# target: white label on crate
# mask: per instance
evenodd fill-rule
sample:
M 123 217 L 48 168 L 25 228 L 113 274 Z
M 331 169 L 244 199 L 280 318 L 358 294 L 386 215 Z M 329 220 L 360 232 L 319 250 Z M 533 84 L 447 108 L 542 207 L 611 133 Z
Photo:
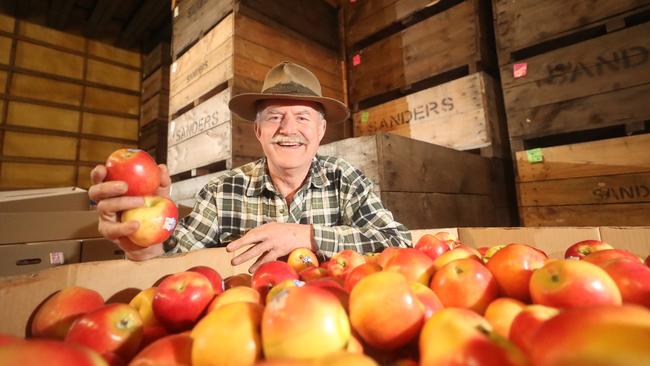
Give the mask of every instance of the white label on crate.
M 174 8 L 173 17 L 177 17 L 179 14 L 179 6 L 177 6 Z
M 61 265 L 65 263 L 64 254 L 61 252 L 51 252 L 50 254 L 49 252 L 50 260 L 50 264 L 57 265 Z
M 172 217 L 166 217 L 164 222 L 163 225 L 163 229 L 165 229 L 167 231 L 171 231 L 175 228 L 176 224 L 176 219 Z
M 171 72 L 174 73 L 176 72 L 177 68 L 177 64 L 175 61 L 171 66 Z

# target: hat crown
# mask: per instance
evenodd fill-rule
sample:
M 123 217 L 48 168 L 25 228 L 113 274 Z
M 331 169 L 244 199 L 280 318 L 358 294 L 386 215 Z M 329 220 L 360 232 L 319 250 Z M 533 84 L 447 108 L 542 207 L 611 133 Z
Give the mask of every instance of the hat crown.
M 262 89 L 262 93 L 269 94 L 278 94 L 276 93 L 317 96 L 322 96 L 322 89 L 320 83 L 315 75 L 307 69 L 299 65 L 285 61 L 274 67 L 268 72 L 265 78 Z

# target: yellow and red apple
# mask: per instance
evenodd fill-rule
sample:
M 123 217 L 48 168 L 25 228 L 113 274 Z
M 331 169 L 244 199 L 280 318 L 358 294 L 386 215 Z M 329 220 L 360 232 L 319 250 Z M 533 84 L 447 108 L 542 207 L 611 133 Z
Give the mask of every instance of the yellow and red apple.
M 497 280 L 501 295 L 513 298 L 525 302 L 530 302 L 529 283 L 533 271 L 543 266 L 547 259 L 546 254 L 536 248 L 522 244 L 509 244 L 495 253 L 486 263 L 487 267 Z
M 214 297 L 214 291 L 211 283 L 204 275 L 194 272 L 184 271 L 167 277 L 157 286 L 158 290 L 154 297 L 152 305 L 155 317 L 171 331 L 181 331 L 189 329 L 195 324 L 202 315 Z
M 434 261 L 422 251 L 414 248 L 401 248 L 386 264 L 384 267 L 384 271 L 395 272 L 404 275 L 409 282 L 419 282 L 424 285 L 428 285 L 434 270 Z
M 301 247 L 293 250 L 289 255 L 287 262 L 298 274 L 303 270 L 310 267 L 318 267 L 319 263 L 316 255 L 310 250 L 306 248 Z
M 492 327 L 495 333 L 496 333 L 503 337 L 508 338 L 510 333 L 511 326 L 514 319 L 523 309 L 526 305 L 522 302 L 518 300 L 504 297 L 496 299 L 489 304 L 485 312 L 484 317 Z
M 581 259 L 590 254 L 602 250 L 609 249 L 613 249 L 613 247 L 606 243 L 599 240 L 584 240 L 573 244 L 566 249 L 564 256 L 565 259 L 573 258 L 577 259 Z
M 144 206 L 127 210 L 121 213 L 121 222 L 128 222 L 135 221 L 139 223 L 138 229 L 127 237 L 130 241 L 139 246 L 146 247 L 161 243 L 170 237 L 176 226 L 178 219 L 178 210 L 174 202 L 167 198 L 159 196 L 144 196 Z
M 157 340 L 145 347 L 129 362 L 129 366 L 178 365 L 191 365 L 192 339 L 189 332 L 168 335 Z

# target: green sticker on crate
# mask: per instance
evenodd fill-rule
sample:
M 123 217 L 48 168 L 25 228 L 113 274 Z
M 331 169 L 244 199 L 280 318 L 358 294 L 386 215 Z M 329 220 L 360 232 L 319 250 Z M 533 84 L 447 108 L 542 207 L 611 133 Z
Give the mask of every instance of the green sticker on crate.
M 367 123 L 369 119 L 369 112 L 365 111 L 361 113 L 361 122 L 363 123 Z
M 536 149 L 531 149 L 526 151 L 527 155 L 527 159 L 529 163 L 538 163 L 543 162 L 543 155 L 542 148 L 534 148 Z

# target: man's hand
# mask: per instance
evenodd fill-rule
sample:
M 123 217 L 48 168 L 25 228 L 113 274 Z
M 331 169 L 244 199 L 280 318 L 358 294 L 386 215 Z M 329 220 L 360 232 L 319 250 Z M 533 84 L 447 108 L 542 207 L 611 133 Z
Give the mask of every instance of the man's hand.
M 134 260 L 146 260 L 163 254 L 162 244 L 144 248 L 133 244 L 127 237 L 138 229 L 140 223 L 133 221 L 123 223 L 119 222 L 119 213 L 125 210 L 144 206 L 144 197 L 137 197 L 123 196 L 128 188 L 126 182 L 120 181 L 103 182 L 107 173 L 105 165 L 97 165 L 91 172 L 91 180 L 93 184 L 89 189 L 89 198 L 96 202 L 99 216 L 99 224 L 98 229 L 101 235 L 114 242 L 124 250 L 128 258 Z M 161 196 L 169 197 L 171 181 L 166 165 L 160 164 L 161 184 L 156 193 Z
M 232 265 L 238 265 L 252 259 L 259 257 L 257 261 L 250 267 L 249 272 L 253 273 L 261 264 L 271 261 L 288 254 L 296 248 L 304 247 L 316 252 L 316 245 L 313 236 L 313 229 L 311 225 L 272 222 L 265 224 L 250 231 L 240 238 L 228 244 L 226 248 L 230 253 L 246 246 L 252 246 L 248 250 L 237 256 L 231 261 Z

